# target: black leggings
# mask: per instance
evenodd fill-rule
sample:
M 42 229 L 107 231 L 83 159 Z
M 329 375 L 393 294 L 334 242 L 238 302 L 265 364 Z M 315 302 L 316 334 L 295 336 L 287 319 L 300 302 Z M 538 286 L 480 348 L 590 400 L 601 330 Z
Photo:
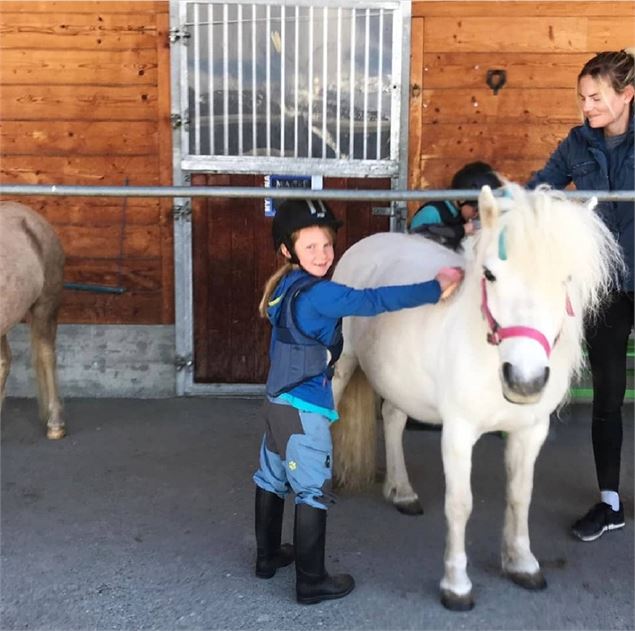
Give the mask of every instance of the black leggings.
M 587 328 L 586 337 L 593 382 L 592 433 L 593 448 L 598 482 L 600 490 L 618 491 L 619 487 L 622 434 L 622 409 L 626 387 L 626 362 L 628 338 L 633 327 L 633 292 L 618 292 L 613 295 L 611 300 L 593 324 Z

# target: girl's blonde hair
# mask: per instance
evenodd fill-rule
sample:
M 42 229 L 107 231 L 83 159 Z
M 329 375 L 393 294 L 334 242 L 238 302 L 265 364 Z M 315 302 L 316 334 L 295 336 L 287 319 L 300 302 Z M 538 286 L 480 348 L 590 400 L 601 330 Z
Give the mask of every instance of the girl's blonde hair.
M 279 282 L 284 276 L 293 270 L 298 268 L 297 265 L 290 262 L 286 262 L 274 272 L 274 274 L 266 281 L 261 299 L 258 308 L 259 315 L 263 318 L 267 318 L 267 311 L 269 304 L 270 298 Z
M 286 259 L 286 262 L 274 272 L 265 283 L 262 296 L 258 306 L 259 315 L 263 318 L 267 318 L 267 311 L 270 299 L 277 285 L 284 276 L 294 270 L 299 269 L 299 265 Z M 335 243 L 336 237 L 336 230 L 330 226 L 320 226 L 330 234 L 332 243 Z M 294 232 L 290 236 L 291 242 L 294 246 L 302 229 Z M 282 243 L 277 253 L 283 256 L 281 251 Z

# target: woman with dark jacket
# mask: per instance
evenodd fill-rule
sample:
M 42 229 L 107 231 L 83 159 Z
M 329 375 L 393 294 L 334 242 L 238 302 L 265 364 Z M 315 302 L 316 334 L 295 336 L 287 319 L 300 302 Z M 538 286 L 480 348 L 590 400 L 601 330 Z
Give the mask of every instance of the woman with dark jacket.
M 599 202 L 597 210 L 622 247 L 627 271 L 599 317 L 587 327 L 586 340 L 593 381 L 592 442 L 601 500 L 572 525 L 572 534 L 583 541 L 593 541 L 607 531 L 622 528 L 624 524 L 624 510 L 619 495 L 620 464 L 622 439 L 622 408 L 626 386 L 626 360 L 628 339 L 633 327 L 634 203 L 630 201 Z M 617 191 L 634 191 L 634 122 L 633 103 L 635 92 L 634 58 L 631 51 L 600 52 L 585 64 L 578 76 L 578 99 L 585 123 L 572 129 L 552 155 L 543 169 L 534 174 L 529 183 L 530 188 L 544 182 L 561 189 L 573 182 L 578 190 Z

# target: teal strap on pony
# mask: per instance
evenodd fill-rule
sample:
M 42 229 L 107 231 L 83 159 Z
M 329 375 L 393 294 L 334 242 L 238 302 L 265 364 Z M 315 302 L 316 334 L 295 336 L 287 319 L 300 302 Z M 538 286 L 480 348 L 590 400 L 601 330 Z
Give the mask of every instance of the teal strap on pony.
M 507 260 L 506 241 L 506 226 L 499 232 L 498 247 L 498 253 L 499 259 L 503 260 Z
M 503 260 L 507 260 L 506 235 L 506 227 L 503 227 L 499 233 L 498 246 L 498 253 L 499 259 Z M 512 196 L 510 189 L 506 187 L 501 187 L 503 188 L 499 189 L 501 198 L 505 198 L 511 200 Z M 509 208 L 501 208 L 501 214 L 508 212 Z

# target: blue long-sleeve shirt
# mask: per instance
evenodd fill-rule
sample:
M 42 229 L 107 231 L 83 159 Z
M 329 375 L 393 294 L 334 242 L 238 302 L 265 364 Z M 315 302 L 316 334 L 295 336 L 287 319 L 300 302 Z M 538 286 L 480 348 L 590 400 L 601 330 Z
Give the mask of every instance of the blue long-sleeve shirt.
M 331 342 L 339 319 L 348 316 L 373 316 L 381 313 L 438 302 L 442 291 L 437 280 L 399 286 L 387 286 L 376 288 L 356 289 L 328 280 L 324 280 L 315 284 L 298 295 L 294 302 L 293 309 L 296 322 L 302 332 L 327 346 Z M 325 373 L 309 379 L 279 397 L 300 410 L 320 412 L 332 420 L 339 418 L 334 406 L 331 382 Z M 302 275 L 308 273 L 298 268 L 282 278 L 271 297 L 268 312 L 269 319 L 274 325 L 280 312 L 281 298 L 285 291 Z

